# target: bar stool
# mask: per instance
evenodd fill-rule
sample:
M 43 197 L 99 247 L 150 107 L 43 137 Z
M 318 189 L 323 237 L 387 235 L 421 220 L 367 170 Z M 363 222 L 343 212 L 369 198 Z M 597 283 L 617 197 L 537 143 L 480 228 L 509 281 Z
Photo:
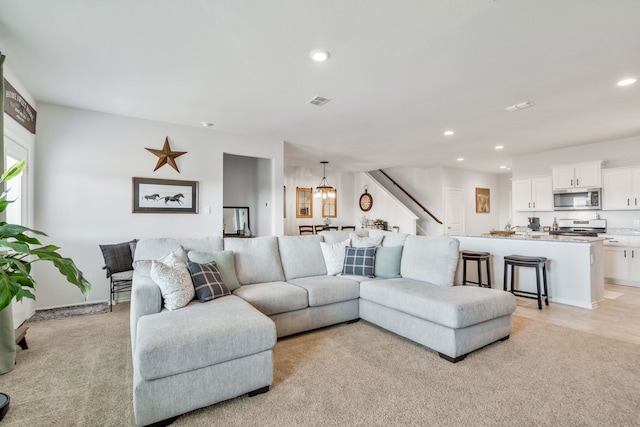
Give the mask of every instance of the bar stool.
M 545 296 L 545 304 L 549 306 L 548 296 L 546 270 L 546 264 L 547 258 L 543 257 L 534 257 L 514 255 L 504 256 L 504 291 L 507 291 L 508 266 L 511 266 L 511 278 L 509 291 L 516 296 L 528 298 L 537 299 L 539 310 L 542 310 L 542 296 Z M 514 271 L 515 267 L 528 267 L 535 268 L 536 272 L 536 277 L 537 293 L 523 291 L 514 289 Z M 542 271 L 544 294 L 541 293 L 540 273 L 540 269 L 537 267 L 541 267 Z
M 482 272 L 481 265 L 482 261 L 486 261 L 487 281 L 486 287 L 491 288 L 491 278 L 490 257 L 490 253 L 488 252 L 462 251 L 463 269 L 463 280 L 462 285 L 466 285 L 468 283 L 476 284 L 480 286 L 480 287 L 484 287 L 482 277 Z M 478 282 L 475 282 L 467 280 L 467 261 L 473 261 L 477 262 L 478 278 Z

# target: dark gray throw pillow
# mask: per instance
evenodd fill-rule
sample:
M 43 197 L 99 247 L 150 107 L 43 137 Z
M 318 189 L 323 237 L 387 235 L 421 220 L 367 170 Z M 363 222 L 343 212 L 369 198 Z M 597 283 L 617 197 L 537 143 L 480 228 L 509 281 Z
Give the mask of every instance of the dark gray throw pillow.
M 360 276 L 373 277 L 374 273 L 375 252 L 377 248 L 373 247 L 359 247 L 355 248 L 349 247 L 345 247 L 345 258 L 343 266 L 342 274 L 349 275 L 356 275 Z
M 133 261 L 131 248 L 131 244 L 136 242 L 135 238 L 134 240 L 117 244 L 103 245 L 99 245 L 100 248 L 103 254 L 105 264 L 108 268 L 108 278 L 112 274 L 120 272 L 133 270 L 132 265 Z
M 203 264 L 196 263 L 189 261 L 187 264 L 195 290 L 196 296 L 200 302 L 206 302 L 223 296 L 230 295 L 231 293 L 227 286 L 223 283 L 222 275 L 214 262 Z

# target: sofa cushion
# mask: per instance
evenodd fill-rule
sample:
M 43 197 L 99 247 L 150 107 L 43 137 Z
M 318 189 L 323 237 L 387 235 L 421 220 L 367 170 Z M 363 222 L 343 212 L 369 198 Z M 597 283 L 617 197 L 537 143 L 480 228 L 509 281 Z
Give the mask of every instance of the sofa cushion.
M 283 281 L 284 279 L 278 246 L 278 241 L 276 236 L 266 236 L 254 238 L 225 238 L 224 241 L 225 250 L 229 250 L 233 251 L 235 258 L 236 272 L 239 283 L 243 285 L 258 283 Z
M 157 261 L 152 261 L 152 265 L 150 275 L 153 280 L 160 288 L 164 303 L 165 308 L 170 311 L 179 309 L 187 305 L 195 296 L 195 292 L 191 277 L 186 265 L 181 262 L 172 254 L 164 258 L 165 262 Z
M 326 274 L 331 275 L 335 275 L 341 273 L 343 268 L 345 255 L 345 248 L 350 246 L 350 239 L 343 240 L 345 241 L 332 243 L 320 242 L 320 246 L 326 269 Z
M 409 234 L 404 233 L 392 232 L 383 230 L 375 229 L 371 229 L 369 232 L 369 236 L 373 238 L 377 238 L 382 237 L 382 246 L 403 246 L 408 235 Z
M 308 298 L 306 290 L 297 286 L 284 282 L 280 281 L 276 282 L 261 283 L 243 286 L 235 290 L 233 294 L 248 302 L 265 315 L 270 315 L 302 309 L 308 307 Z
M 382 246 L 377 248 L 376 247 L 375 260 L 375 269 L 374 274 L 376 277 L 387 278 L 396 278 L 401 277 L 400 272 L 401 259 L 403 248 L 403 246 L 390 246 L 388 247 Z
M 182 246 L 187 252 L 192 250 L 206 252 L 214 252 L 223 250 L 223 241 L 221 237 L 207 237 L 203 238 L 186 238 L 182 239 L 172 238 L 151 238 L 141 239 L 138 241 L 134 255 L 134 268 L 136 265 L 137 261 L 150 260 L 155 260 L 169 252 L 174 250 L 177 246 Z
M 224 284 L 222 275 L 214 262 L 201 264 L 189 261 L 187 266 L 189 270 L 195 291 L 195 293 L 199 301 L 203 303 L 223 296 L 230 295 L 230 291 L 226 285 Z
M 459 240 L 447 237 L 431 237 L 410 235 L 406 238 L 401 261 L 401 277 L 425 282 L 441 286 L 453 286 L 454 277 L 458 262 L 459 252 Z
M 365 247 L 351 248 L 347 247 L 345 250 L 345 256 L 342 274 L 345 275 L 354 275 L 372 277 L 374 276 L 375 253 L 376 249 L 375 247 Z
M 384 236 L 368 237 L 362 237 L 357 234 L 352 232 L 349 236 L 351 240 L 351 247 L 373 247 L 380 246 L 383 240 Z
M 195 251 L 188 251 L 188 259 L 193 262 L 204 264 L 214 262 L 222 275 L 223 280 L 226 286 L 232 291 L 240 287 L 235 270 L 235 258 L 232 251 L 203 252 Z
M 287 281 L 295 278 L 322 275 L 326 275 L 327 271 L 320 245 L 322 237 L 317 235 L 310 235 L 306 236 L 284 236 L 278 237 L 278 243 L 282 265 L 285 277 Z
M 328 230 L 324 230 L 320 232 L 319 231 L 318 235 L 322 236 L 324 242 L 329 243 L 337 243 L 342 242 L 349 239 L 350 231 Z
M 276 341 L 276 332 L 274 323 L 245 301 L 234 296 L 227 296 L 201 304 L 194 302 L 184 309 L 172 312 L 165 311 L 141 317 L 138 323 L 137 332 L 138 341 L 134 353 L 134 363 L 143 378 L 149 380 L 170 376 L 258 353 L 272 348 Z
M 362 282 L 360 286 L 360 298 L 365 300 L 451 328 L 462 328 L 513 313 L 516 307 L 515 298 L 511 293 L 500 290 L 465 286 L 444 287 L 404 278 Z
M 307 291 L 308 295 L 309 307 L 320 306 L 359 298 L 359 282 L 350 278 L 335 276 L 324 275 L 320 276 L 300 278 L 289 281 L 289 283 L 302 287 Z

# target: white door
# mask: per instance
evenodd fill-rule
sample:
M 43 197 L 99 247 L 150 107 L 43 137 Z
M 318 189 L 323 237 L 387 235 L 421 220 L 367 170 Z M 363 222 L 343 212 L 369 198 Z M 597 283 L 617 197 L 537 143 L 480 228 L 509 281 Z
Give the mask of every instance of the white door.
M 27 225 L 28 199 L 27 188 L 28 190 L 26 169 L 21 174 L 5 184 L 8 191 L 7 200 L 16 200 L 9 204 L 6 209 L 6 222 L 12 224 Z M 5 136 L 4 140 L 5 160 L 5 168 L 7 169 L 22 160 L 28 157 L 28 150 Z M 33 301 L 24 298 L 22 302 L 18 303 L 14 300 L 12 306 L 14 327 L 17 327 L 27 319 L 33 309 Z
M 464 234 L 465 230 L 464 217 L 464 195 L 463 190 L 457 189 L 447 189 L 446 194 L 445 207 L 446 211 L 445 222 L 445 233 L 449 235 L 458 234 Z

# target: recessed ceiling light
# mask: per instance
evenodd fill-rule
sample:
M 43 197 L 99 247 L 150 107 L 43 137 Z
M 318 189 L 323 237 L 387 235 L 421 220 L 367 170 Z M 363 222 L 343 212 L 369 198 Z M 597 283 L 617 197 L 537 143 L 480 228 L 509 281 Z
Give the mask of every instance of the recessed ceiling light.
M 210 128 L 214 126 L 214 124 L 210 122 L 206 122 L 204 121 L 202 122 L 201 123 L 201 124 L 203 127 Z
M 496 148 L 494 149 L 499 150 L 501 150 L 505 147 L 502 145 L 498 145 L 494 147 Z
M 310 52 L 310 56 L 313 60 L 317 62 L 321 62 L 326 61 L 330 56 L 330 54 L 327 50 L 323 49 L 315 49 Z
M 460 157 L 456 159 L 458 162 L 464 161 L 464 158 Z
M 499 167 L 501 168 L 499 169 L 505 169 L 508 167 L 504 165 L 503 165 Z
M 625 86 L 630 85 L 636 82 L 638 80 L 635 78 L 628 78 L 626 79 L 621 80 L 616 84 L 619 86 Z
M 450 130 L 448 130 L 444 132 L 444 135 L 449 136 L 453 135 L 454 133 L 454 131 Z

